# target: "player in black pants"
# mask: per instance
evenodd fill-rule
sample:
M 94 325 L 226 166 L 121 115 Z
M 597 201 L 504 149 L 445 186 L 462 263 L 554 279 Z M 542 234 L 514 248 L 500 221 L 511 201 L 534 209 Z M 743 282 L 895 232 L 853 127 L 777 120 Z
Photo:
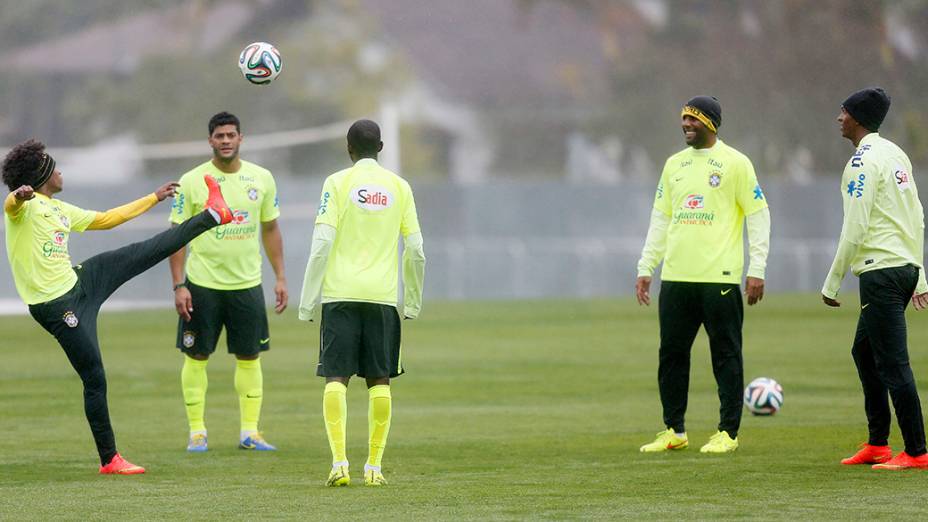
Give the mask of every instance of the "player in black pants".
M 18 293 L 28 305 L 32 317 L 57 339 L 83 382 L 85 411 L 101 461 L 100 474 L 140 474 L 146 470 L 123 459 L 117 451 L 106 400 L 106 382 L 97 335 L 97 317 L 102 303 L 125 282 L 163 260 L 200 234 L 231 219 L 231 212 L 223 199 L 217 183 L 209 176 L 205 180 L 209 188 L 208 209 L 183 225 L 161 233 L 147 240 L 97 255 L 72 268 L 68 251 L 68 240 L 71 231 L 98 230 L 113 228 L 147 211 L 166 198 L 174 196 L 178 183 L 167 183 L 148 196 L 105 212 L 86 211 L 52 197 L 63 189 L 63 177 L 42 143 L 30 140 L 13 148 L 4 160 L 2 167 L 3 181 L 11 191 L 3 204 L 8 255 Z

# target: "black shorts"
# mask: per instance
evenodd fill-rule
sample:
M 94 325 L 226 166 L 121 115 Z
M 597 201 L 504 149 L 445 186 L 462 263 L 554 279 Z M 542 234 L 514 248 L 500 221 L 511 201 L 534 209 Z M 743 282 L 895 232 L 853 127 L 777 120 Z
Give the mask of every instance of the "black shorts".
M 316 375 L 326 377 L 348 377 L 355 375 L 366 378 L 396 377 L 404 373 L 401 356 L 401 322 L 395 306 L 364 302 L 344 302 L 323 303 L 320 333 L 320 350 Z
M 245 356 L 255 355 L 270 348 L 269 330 L 262 285 L 246 289 L 236 290 L 218 290 L 199 286 L 188 281 L 187 285 L 192 297 L 193 310 L 190 322 L 186 322 L 183 318 L 179 318 L 176 347 L 188 355 L 209 355 L 214 352 L 223 326 L 227 334 L 227 348 L 229 353 Z

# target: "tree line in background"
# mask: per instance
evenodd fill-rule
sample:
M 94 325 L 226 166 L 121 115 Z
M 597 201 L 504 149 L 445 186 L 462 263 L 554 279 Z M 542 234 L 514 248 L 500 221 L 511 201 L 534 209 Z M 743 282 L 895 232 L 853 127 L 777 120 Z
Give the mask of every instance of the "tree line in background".
M 643 151 L 657 170 L 668 155 L 684 147 L 677 122 L 681 102 L 696 94 L 713 94 L 721 100 L 724 114 L 720 137 L 747 153 L 765 175 L 838 172 L 849 154 L 834 120 L 846 95 L 870 84 L 883 86 L 895 100 L 883 132 L 905 148 L 916 165 L 928 165 L 928 41 L 922 28 L 928 27 L 928 0 L 860 1 L 847 0 L 693 1 L 653 1 L 663 15 L 660 21 L 627 26 L 636 2 L 608 0 L 512 0 L 527 18 L 538 7 L 556 1 L 590 19 L 601 39 L 608 87 L 595 97 L 578 96 L 573 105 L 582 117 L 528 126 L 504 120 L 493 107 L 481 112 L 501 156 L 510 154 L 528 171 L 544 176 L 563 175 L 563 151 L 555 146 L 533 153 L 531 147 L 558 140 L 573 127 L 602 138 L 616 136 L 626 148 Z M 127 73 L 41 76 L 10 74 L 0 77 L 4 110 L 0 114 L 0 137 L 37 133 L 56 145 L 87 145 L 116 134 L 133 132 L 142 143 L 205 138 L 205 111 L 228 109 L 240 114 L 249 134 L 326 124 L 360 114 L 375 114 L 381 101 L 418 79 L 401 52 L 382 39 L 376 23 L 357 1 L 277 0 L 268 3 L 240 35 L 207 54 L 195 48 L 177 55 L 151 57 Z M 36 44 L 106 21 L 112 22 L 143 11 L 188 6 L 193 28 L 218 0 L 86 0 L 64 3 L 54 0 L 6 2 L 0 14 L 0 43 L 8 50 Z M 242 43 L 258 35 L 285 49 L 283 79 L 269 88 L 250 86 L 240 76 L 234 64 Z M 409 125 L 403 137 L 404 157 L 421 172 L 446 172 L 436 149 L 448 144 L 429 137 L 428 129 Z M 316 151 L 311 147 L 293 152 L 295 162 L 315 161 Z M 39 98 L 56 102 L 46 110 L 32 102 Z M 526 100 L 526 114 L 531 113 L 531 100 Z M 321 145 L 341 149 L 342 143 Z M 526 154 L 511 154 L 522 147 Z
M 923 29 L 928 26 L 928 0 L 866 1 L 843 0 L 711 1 L 667 1 L 665 23 L 650 27 L 644 40 L 626 52 L 620 47 L 623 18 L 629 3 L 606 0 L 563 0 L 566 5 L 595 15 L 605 46 L 615 50 L 605 53 L 610 63 L 611 98 L 602 102 L 606 108 L 591 126 L 603 134 L 615 133 L 646 148 L 652 158 L 660 160 L 675 150 L 668 142 L 683 148 L 681 137 L 669 114 L 679 111 L 679 104 L 696 94 L 717 95 L 723 107 L 723 123 L 719 136 L 746 152 L 765 173 L 780 174 L 803 168 L 812 172 L 840 172 L 848 156 L 848 143 L 840 137 L 835 120 L 843 100 L 853 91 L 872 85 L 882 85 L 893 97 L 893 105 L 882 131 L 903 146 L 915 164 L 928 164 L 928 40 Z M 521 0 L 527 10 L 546 0 Z

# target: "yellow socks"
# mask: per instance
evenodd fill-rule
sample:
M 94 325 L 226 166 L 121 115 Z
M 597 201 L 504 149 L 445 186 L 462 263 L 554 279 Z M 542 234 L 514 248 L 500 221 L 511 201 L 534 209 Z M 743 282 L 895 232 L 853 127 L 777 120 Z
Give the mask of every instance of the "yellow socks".
M 208 382 L 206 369 L 208 360 L 197 360 L 185 355 L 185 360 L 181 375 L 182 387 L 188 421 L 191 432 L 206 432 L 204 417 L 205 400 Z
M 241 431 L 251 433 L 256 432 L 260 414 L 263 396 L 263 376 L 259 358 L 254 360 L 237 360 L 234 378 L 234 386 L 239 396 L 241 420 Z
M 368 411 L 369 433 L 369 456 L 367 465 L 379 468 L 380 466 L 388 435 L 391 421 L 392 399 L 389 385 L 377 385 L 369 388 L 369 407 Z
M 347 387 L 338 381 L 326 383 L 323 401 L 323 411 L 327 434 L 333 458 L 333 464 L 347 462 L 345 445 L 346 435 L 347 413 L 346 393 Z

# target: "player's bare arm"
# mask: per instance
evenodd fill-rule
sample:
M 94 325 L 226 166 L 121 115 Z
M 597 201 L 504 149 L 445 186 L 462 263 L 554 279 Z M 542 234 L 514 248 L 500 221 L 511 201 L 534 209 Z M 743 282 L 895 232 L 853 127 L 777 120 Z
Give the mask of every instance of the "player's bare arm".
M 185 279 L 184 268 L 186 256 L 186 246 L 169 257 L 169 264 L 171 273 L 174 292 L 175 308 L 179 316 L 183 318 L 187 322 L 191 321 L 191 313 L 193 312 L 192 297 L 190 291 L 185 285 Z M 172 224 L 173 227 L 178 225 Z
M 288 304 L 288 293 L 286 283 L 286 278 L 284 269 L 282 236 L 277 219 L 262 223 L 262 240 L 265 251 L 275 273 L 276 281 L 274 292 L 275 292 L 275 313 L 280 314 L 285 310 Z

